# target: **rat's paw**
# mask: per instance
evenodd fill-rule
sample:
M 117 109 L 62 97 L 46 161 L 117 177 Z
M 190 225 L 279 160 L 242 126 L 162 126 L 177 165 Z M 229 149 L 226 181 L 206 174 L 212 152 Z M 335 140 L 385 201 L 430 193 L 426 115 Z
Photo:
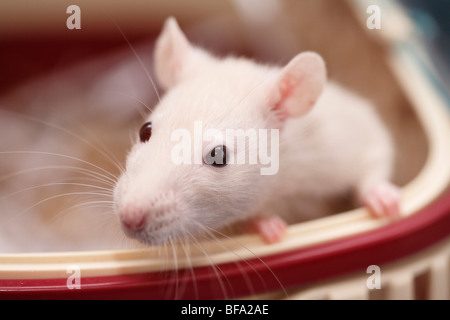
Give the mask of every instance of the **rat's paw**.
M 377 185 L 367 193 L 363 200 L 365 206 L 375 217 L 380 218 L 385 217 L 394 218 L 398 218 L 400 215 L 400 189 L 396 186 L 388 182 Z
M 247 230 L 250 232 L 255 232 L 259 234 L 263 238 L 265 242 L 270 243 L 275 243 L 281 241 L 285 232 L 287 225 L 285 221 L 278 216 L 271 216 L 269 217 L 257 217 L 250 219 L 247 225 Z

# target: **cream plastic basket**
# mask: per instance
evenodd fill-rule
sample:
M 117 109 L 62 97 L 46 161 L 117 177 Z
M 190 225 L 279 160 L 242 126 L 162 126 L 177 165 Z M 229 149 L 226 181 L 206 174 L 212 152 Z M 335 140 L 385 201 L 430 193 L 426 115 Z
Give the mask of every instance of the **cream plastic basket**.
M 202 248 L 174 246 L 174 250 L 179 252 L 177 260 L 160 262 L 160 248 L 98 251 L 19 254 L 0 254 L 0 298 L 147 298 L 151 299 L 172 298 L 184 299 L 237 298 L 342 299 L 415 298 L 450 299 L 449 263 L 450 259 L 450 196 L 447 190 L 450 179 L 450 127 L 448 103 L 423 59 L 414 50 L 408 38 L 411 24 L 397 7 L 382 8 L 402 22 L 396 33 L 380 31 L 374 39 L 368 34 L 369 41 L 385 47 L 383 57 L 399 88 L 405 96 L 425 138 L 427 153 L 419 171 L 402 188 L 402 208 L 405 218 L 393 224 L 383 220 L 375 220 L 362 208 L 315 220 L 290 226 L 283 242 L 268 246 L 255 235 L 242 235 L 216 242 L 201 242 Z M 369 265 L 380 266 L 382 277 L 380 290 L 368 290 L 367 280 L 370 275 L 366 271 Z M 367 4 L 362 1 L 351 1 L 349 6 L 359 18 Z M 205 9 L 204 14 L 231 10 L 231 4 Z M 80 277 L 79 290 L 70 284 L 75 269 Z M 195 15 L 189 14 L 185 21 L 192 20 Z M 190 259 L 185 258 L 186 249 L 190 251 Z M 161 15 L 168 14 L 168 10 L 161 9 Z M 182 14 L 180 10 L 169 14 Z M 387 17 L 383 24 L 389 24 Z

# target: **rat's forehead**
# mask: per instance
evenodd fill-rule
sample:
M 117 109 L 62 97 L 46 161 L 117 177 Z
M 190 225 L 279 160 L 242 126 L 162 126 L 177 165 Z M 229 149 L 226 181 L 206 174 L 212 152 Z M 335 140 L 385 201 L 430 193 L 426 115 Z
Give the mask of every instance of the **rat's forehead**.
M 222 128 L 242 127 L 244 123 L 250 123 L 259 118 L 261 114 L 262 105 L 266 102 L 268 78 L 274 71 L 268 68 L 257 68 L 243 60 L 233 64 L 227 63 L 214 64 L 208 71 L 198 70 L 196 74 L 183 79 L 166 93 L 152 115 L 152 121 L 160 123 L 161 127 L 172 128 L 179 128 L 189 126 L 196 121 L 201 121 L 213 127 Z M 243 67 L 237 68 L 240 64 Z
M 216 91 L 212 94 L 196 86 L 180 86 L 168 92 L 163 98 L 160 103 L 154 111 L 151 117 L 153 121 L 157 122 L 162 121 L 189 122 L 202 120 L 212 122 L 230 117 L 234 107 L 239 104 L 238 100 L 230 94 L 225 94 L 224 90 L 220 91 Z
M 157 119 L 169 117 L 182 117 L 188 120 L 207 119 L 222 119 L 245 114 L 256 105 L 261 104 L 264 99 L 265 90 L 258 90 L 258 88 L 247 86 L 240 86 L 230 82 L 227 83 L 218 81 L 201 82 L 197 85 L 190 83 L 180 85 L 174 88 L 167 93 L 156 110 L 155 115 Z

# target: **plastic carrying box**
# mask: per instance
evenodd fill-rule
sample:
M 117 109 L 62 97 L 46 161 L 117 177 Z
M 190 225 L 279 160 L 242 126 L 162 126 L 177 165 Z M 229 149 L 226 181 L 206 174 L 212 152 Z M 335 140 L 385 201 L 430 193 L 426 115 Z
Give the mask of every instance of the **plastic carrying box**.
M 409 173 L 402 177 L 402 208 L 405 218 L 392 224 L 382 220 L 374 220 L 361 208 L 312 221 L 291 225 L 283 242 L 267 246 L 256 235 L 242 235 L 215 242 L 205 242 L 198 246 L 172 246 L 173 255 L 162 262 L 160 258 L 161 248 L 74 252 L 19 254 L 0 254 L 0 298 L 45 298 L 84 299 L 88 298 L 203 299 L 255 298 L 284 299 L 347 299 L 351 298 L 372 299 L 450 299 L 450 196 L 448 189 L 450 178 L 450 138 L 449 101 L 420 47 L 414 34 L 414 24 L 393 1 L 383 2 L 383 28 L 378 32 L 371 32 L 365 28 L 367 1 L 348 1 L 344 5 L 330 4 L 346 17 L 347 27 L 360 47 L 368 47 L 377 61 L 383 61 L 384 69 L 372 77 L 391 84 L 392 90 L 403 103 L 403 112 L 414 118 L 413 131 L 419 136 L 406 136 L 401 122 L 397 123 L 397 138 L 403 142 L 416 139 L 424 142 L 404 151 L 403 160 L 410 158 L 411 170 L 398 168 Z M 291 28 L 311 24 L 317 32 L 323 31 L 321 39 L 309 37 L 307 32 L 301 38 L 303 44 L 322 53 L 330 64 L 332 72 L 339 70 L 333 58 L 346 51 L 332 50 L 327 44 L 334 34 L 326 29 L 320 31 L 319 22 L 309 21 L 306 13 L 296 19 L 306 4 L 286 2 L 283 14 L 291 19 Z M 382 272 L 381 289 L 370 288 L 367 281 L 372 274 L 369 266 L 378 266 Z M 230 1 L 229 6 L 211 9 L 208 14 L 228 14 L 236 18 L 243 14 Z M 192 16 L 183 17 L 181 3 L 178 11 L 171 14 L 178 15 L 182 23 L 192 21 Z M 324 18 L 331 9 L 318 1 L 313 10 L 323 10 Z M 383 110 L 388 120 L 391 113 L 400 112 L 395 108 Z M 369 64 L 362 56 L 361 66 Z M 415 155 L 422 155 L 420 162 Z

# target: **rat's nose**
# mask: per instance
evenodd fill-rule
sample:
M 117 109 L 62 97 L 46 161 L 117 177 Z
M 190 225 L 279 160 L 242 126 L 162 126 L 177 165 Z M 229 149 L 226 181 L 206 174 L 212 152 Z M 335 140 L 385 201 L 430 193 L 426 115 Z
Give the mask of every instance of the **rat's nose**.
M 123 226 L 129 230 L 134 231 L 140 231 L 145 228 L 146 220 L 145 214 L 144 214 L 140 211 L 120 211 L 119 216 L 120 220 Z

